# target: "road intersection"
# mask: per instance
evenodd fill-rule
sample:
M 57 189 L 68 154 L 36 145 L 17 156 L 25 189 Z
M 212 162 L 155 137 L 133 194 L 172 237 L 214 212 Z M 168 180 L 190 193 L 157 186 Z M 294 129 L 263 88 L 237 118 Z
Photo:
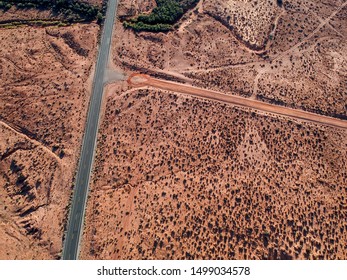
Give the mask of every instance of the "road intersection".
M 113 29 L 118 5 L 118 0 L 109 0 L 99 50 L 96 66 L 92 93 L 89 106 L 88 113 L 83 141 L 73 194 L 68 224 L 63 247 L 62 259 L 67 260 L 71 260 L 78 259 L 80 241 L 83 231 L 84 218 L 87 199 L 89 188 L 89 184 L 94 158 L 98 131 L 101 105 L 102 103 L 104 88 L 104 78 L 109 59 L 110 48 L 111 46 Z

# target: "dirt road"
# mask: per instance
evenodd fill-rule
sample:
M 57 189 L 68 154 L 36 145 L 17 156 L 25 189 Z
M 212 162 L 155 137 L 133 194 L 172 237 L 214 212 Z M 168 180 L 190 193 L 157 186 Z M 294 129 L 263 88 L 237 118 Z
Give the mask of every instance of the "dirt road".
M 288 117 L 316 123 L 338 128 L 347 129 L 347 121 L 330 117 L 304 111 L 271 104 L 255 100 L 253 100 L 233 95 L 228 95 L 215 91 L 195 87 L 174 82 L 156 79 L 144 74 L 135 74 L 130 75 L 127 81 L 133 87 L 142 87 L 147 86 L 156 88 L 190 95 L 211 100 L 236 105 L 243 107 L 254 109 L 265 112 Z

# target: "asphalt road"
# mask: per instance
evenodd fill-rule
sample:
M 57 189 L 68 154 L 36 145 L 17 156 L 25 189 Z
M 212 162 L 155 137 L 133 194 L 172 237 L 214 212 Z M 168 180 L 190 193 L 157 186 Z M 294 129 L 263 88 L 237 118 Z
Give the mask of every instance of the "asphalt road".
M 109 0 L 104 25 L 97 61 L 95 72 L 92 95 L 90 101 L 84 137 L 82 145 L 80 159 L 76 178 L 74 191 L 72 199 L 68 224 L 63 250 L 62 259 L 67 260 L 73 260 L 78 259 L 80 241 L 83 231 L 84 217 L 86 204 L 89 188 L 90 177 L 93 164 L 98 132 L 100 112 L 103 94 L 104 86 L 103 80 L 109 57 L 110 48 L 112 40 L 112 33 L 118 4 L 118 0 Z

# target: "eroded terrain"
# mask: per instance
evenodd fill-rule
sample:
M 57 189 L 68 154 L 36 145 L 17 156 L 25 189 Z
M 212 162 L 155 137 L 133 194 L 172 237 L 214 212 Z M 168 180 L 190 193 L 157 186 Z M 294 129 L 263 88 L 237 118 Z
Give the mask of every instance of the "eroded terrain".
M 59 258 L 62 247 L 62 241 L 73 181 L 84 126 L 87 107 L 91 89 L 92 77 L 99 26 L 93 23 L 88 24 L 77 24 L 66 27 L 54 27 L 44 28 L 22 27 L 14 29 L 0 29 L 0 39 L 2 46 L 0 50 L 0 208 L 0 259 L 46 259 Z

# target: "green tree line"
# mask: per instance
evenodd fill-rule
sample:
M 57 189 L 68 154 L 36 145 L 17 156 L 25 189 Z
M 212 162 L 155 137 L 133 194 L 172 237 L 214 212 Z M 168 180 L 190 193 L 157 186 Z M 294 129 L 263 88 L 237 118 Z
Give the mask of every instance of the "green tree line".
M 142 14 L 130 20 L 123 23 L 125 28 L 131 28 L 137 32 L 141 31 L 158 32 L 166 32 L 172 30 L 173 26 L 188 10 L 196 5 L 200 0 L 156 0 L 157 5 L 150 14 Z
M 51 10 L 52 12 L 62 16 L 68 21 L 72 22 L 81 21 L 91 21 L 95 20 L 102 21 L 103 16 L 102 14 L 104 10 L 90 4 L 73 0 L 23 0 L 0 0 L 0 9 L 7 10 L 14 6 L 18 9 L 26 9 L 33 8 L 41 10 Z

